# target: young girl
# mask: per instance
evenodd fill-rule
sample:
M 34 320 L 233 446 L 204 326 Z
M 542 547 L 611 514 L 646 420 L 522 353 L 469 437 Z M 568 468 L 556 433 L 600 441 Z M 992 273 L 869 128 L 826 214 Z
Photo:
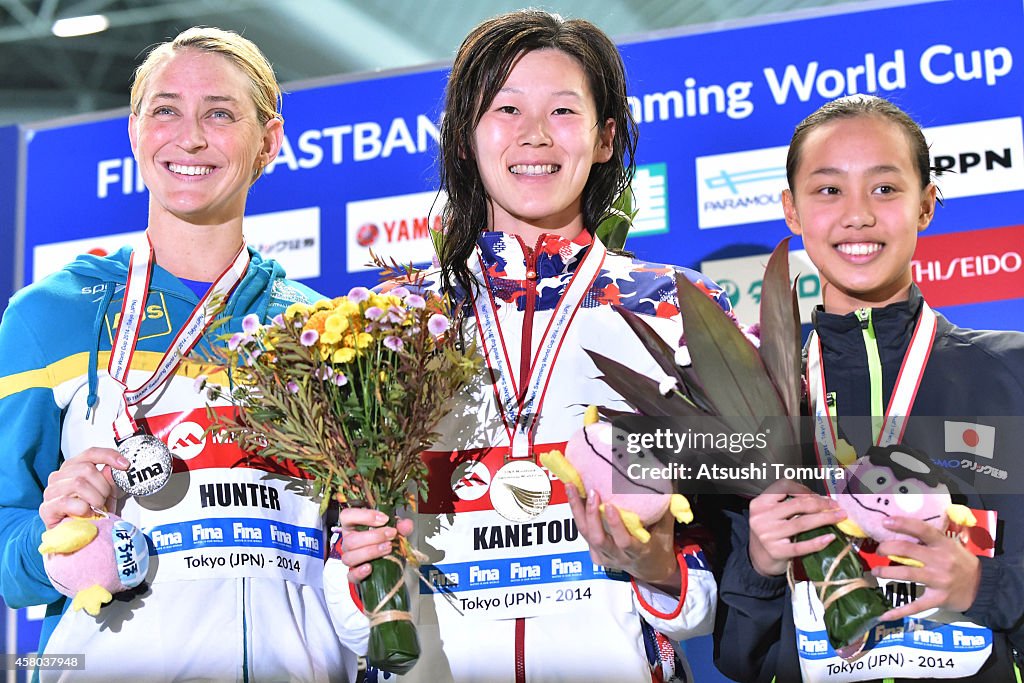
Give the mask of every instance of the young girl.
M 431 472 L 429 495 L 417 508 L 415 546 L 429 557 L 421 571 L 433 590 L 422 590 L 414 614 L 424 652 L 408 678 L 427 681 L 582 681 L 649 682 L 658 659 L 658 630 L 676 641 L 711 630 L 716 586 L 697 548 L 681 549 L 673 544 L 673 521 L 668 515 L 654 526 L 650 543 L 640 544 L 628 534 L 614 508 L 603 526 L 593 491 L 584 502 L 539 466 L 538 454 L 563 446 L 579 427 L 587 404 L 626 407 L 603 382 L 585 350 L 595 350 L 660 378 L 656 366 L 610 304 L 620 304 L 644 316 L 673 345 L 681 333 L 672 267 L 644 263 L 608 252 L 592 234 L 631 175 L 636 130 L 627 105 L 623 65 L 614 44 L 592 24 L 533 10 L 502 15 L 475 27 L 459 49 L 449 80 L 441 143 L 442 188 L 448 193 L 441 275 L 443 286 L 473 310 L 471 330 L 486 364 L 477 381 L 455 403 L 434 450 L 424 455 Z M 343 558 L 356 582 L 370 574 L 367 561 L 388 551 L 395 534 L 373 510 L 344 510 Z M 713 283 L 704 282 L 725 309 L 728 301 Z M 360 523 L 380 528 L 357 532 Z
M 732 551 L 722 581 L 716 660 L 721 671 L 740 681 L 863 681 L 889 677 L 1013 681 L 1010 646 L 1024 646 L 1024 543 L 1013 479 L 1022 429 L 1014 421 L 991 416 L 1019 416 L 1024 408 L 1024 335 L 1014 332 L 988 332 L 959 329 L 928 307 L 911 278 L 910 264 L 919 232 L 927 227 L 935 211 L 936 187 L 930 182 L 929 151 L 920 127 L 895 105 L 875 97 L 854 96 L 828 103 L 796 127 L 787 158 L 788 189 L 782 194 L 787 224 L 802 240 L 821 277 L 824 304 L 814 313 L 814 333 L 808 343 L 810 400 L 813 414 L 837 417 L 861 454 L 870 443 L 887 445 L 884 431 L 870 426 L 864 435 L 843 416 L 907 416 L 902 441 L 931 456 L 936 469 L 946 462 L 967 463 L 966 473 L 950 471 L 970 508 L 997 511 L 999 522 L 995 558 L 976 557 L 955 539 L 920 521 L 893 516 L 885 523 L 891 530 L 915 537 L 920 543 L 890 541 L 879 545 L 878 554 L 910 557 L 924 566 L 890 565 L 872 570 L 877 579 L 920 584 L 889 584 L 886 595 L 901 596 L 870 637 L 890 639 L 851 666 L 814 646 L 824 642 L 823 626 L 814 627 L 806 591 L 787 589 L 786 564 L 829 544 L 832 534 L 796 543 L 795 534 L 838 522 L 846 515 L 830 500 L 791 482 L 778 482 L 749 503 L 749 517 L 735 520 Z M 1005 479 L 974 472 L 973 462 L 954 450 L 946 433 L 964 423 L 994 431 L 994 454 L 973 459 L 1011 473 Z M 831 445 L 818 443 L 819 454 Z

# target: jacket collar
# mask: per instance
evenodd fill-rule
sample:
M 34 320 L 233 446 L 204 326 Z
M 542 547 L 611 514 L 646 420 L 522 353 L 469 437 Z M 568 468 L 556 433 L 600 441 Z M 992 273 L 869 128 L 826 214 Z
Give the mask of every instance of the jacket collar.
M 916 284 L 911 284 L 908 299 L 879 308 L 871 308 L 872 323 L 879 341 L 885 345 L 899 348 L 909 344 L 924 300 L 922 295 Z M 845 347 L 848 339 L 860 348 L 864 343 L 860 340 L 861 323 L 855 312 L 843 315 L 827 313 L 820 304 L 812 313 L 812 323 L 820 338 L 824 348 L 840 350 Z
M 575 238 L 570 240 L 553 233 L 543 234 L 531 248 L 518 236 L 498 231 L 482 233 L 477 242 L 486 272 L 492 278 L 501 278 L 517 280 L 529 279 L 527 273 L 532 270 L 537 279 L 556 277 L 575 271 L 594 239 L 588 231 L 584 230 Z

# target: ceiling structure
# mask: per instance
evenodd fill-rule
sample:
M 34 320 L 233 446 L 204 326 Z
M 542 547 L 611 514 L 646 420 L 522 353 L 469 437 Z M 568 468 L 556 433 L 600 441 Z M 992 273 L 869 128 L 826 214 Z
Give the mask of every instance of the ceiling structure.
M 146 49 L 195 24 L 238 30 L 258 44 L 271 60 L 282 83 L 388 69 L 407 68 L 450 61 L 463 36 L 479 21 L 494 14 L 532 4 L 569 16 L 588 18 L 618 40 L 658 31 L 692 27 L 788 13 L 831 12 L 907 3 L 921 0 L 685 0 L 551 0 L 540 2 L 495 0 L 0 0 L 0 125 L 26 123 L 127 106 L 131 73 Z M 109 19 L 109 29 L 98 34 L 59 39 L 50 30 L 56 19 L 102 13 Z

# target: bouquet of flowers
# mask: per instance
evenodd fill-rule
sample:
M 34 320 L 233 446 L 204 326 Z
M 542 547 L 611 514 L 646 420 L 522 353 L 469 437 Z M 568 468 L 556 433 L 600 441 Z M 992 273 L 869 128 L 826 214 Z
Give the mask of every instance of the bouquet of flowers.
M 683 276 L 677 276 L 677 293 L 685 331 L 685 344 L 676 350 L 664 342 L 642 319 L 624 308 L 618 310 L 668 377 L 662 383 L 598 354 L 590 353 L 605 379 L 637 412 L 650 417 L 699 418 L 715 428 L 747 433 L 762 431 L 768 419 L 776 430 L 788 427 L 788 435 L 774 434 L 765 448 L 750 448 L 741 456 L 729 453 L 700 454 L 704 461 L 736 466 L 738 456 L 753 462 L 800 466 L 802 449 L 808 447 L 796 419 L 800 416 L 802 389 L 799 322 L 795 289 L 789 279 L 788 237 L 774 249 L 766 268 L 761 291 L 759 342 L 756 346 L 704 291 Z M 872 578 L 866 578 L 850 539 L 833 526 L 801 534 L 799 541 L 832 531 L 837 538 L 823 550 L 800 559 L 802 567 L 815 586 L 825 609 L 824 619 L 831 644 L 844 657 L 856 656 L 864 645 L 867 633 L 889 606 Z M 750 480 L 738 480 L 724 486 L 721 492 L 748 495 L 760 493 L 762 488 Z
M 295 466 L 312 478 L 325 511 L 330 501 L 373 507 L 391 516 L 400 505 L 413 504 L 415 495 L 425 493 L 427 470 L 419 455 L 436 437 L 434 427 L 447 414 L 451 399 L 477 371 L 476 353 L 461 343 L 459 314 L 452 315 L 448 299 L 432 293 L 416 294 L 417 281 L 379 295 L 359 286 L 344 296 L 310 305 L 295 303 L 269 324 L 263 326 L 254 314 L 243 319 L 242 332 L 231 336 L 221 358 L 231 370 L 231 400 L 237 408 L 232 417 L 216 426 L 245 450 Z M 405 674 L 417 661 L 420 646 L 408 610 L 409 599 L 403 579 L 406 563 L 415 559 L 406 539 L 398 537 L 391 555 L 373 562 L 372 574 L 359 586 L 371 627 L 368 661 L 382 670 Z

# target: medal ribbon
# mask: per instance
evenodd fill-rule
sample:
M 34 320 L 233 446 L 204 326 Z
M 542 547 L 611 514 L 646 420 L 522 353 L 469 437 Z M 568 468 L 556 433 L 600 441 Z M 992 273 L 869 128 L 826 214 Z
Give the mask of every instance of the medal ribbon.
M 937 326 L 937 314 L 922 300 L 920 316 L 907 351 L 904 357 L 881 428 L 878 433 L 873 435 L 878 446 L 886 446 L 898 443 L 902 438 L 906 424 L 906 418 L 910 413 L 932 348 Z M 812 330 L 808 343 L 807 378 L 812 404 L 816 450 L 820 464 L 834 472 L 840 465 L 837 455 L 836 423 L 827 403 L 821 345 L 817 333 Z M 836 481 L 832 477 L 825 482 L 829 494 L 835 493 Z
M 119 441 L 139 431 L 129 408 L 141 402 L 159 388 L 175 371 L 183 359 L 199 341 L 216 314 L 219 303 L 228 297 L 245 274 L 250 258 L 244 242 L 229 266 L 214 282 L 196 306 L 166 351 L 155 369 L 136 389 L 127 388 L 127 379 L 140 331 L 144 306 L 152 275 L 152 247 L 147 236 L 146 243 L 132 253 L 122 308 L 108 364 L 108 374 L 123 387 L 124 408 L 113 423 L 115 438 Z
M 475 297 L 474 304 L 478 331 L 485 359 L 494 383 L 494 389 L 510 445 L 511 458 L 530 458 L 537 420 L 549 383 L 552 370 L 556 362 L 567 332 L 586 295 L 600 273 L 607 251 L 599 239 L 595 239 L 571 277 L 556 305 L 550 320 L 541 338 L 537 353 L 532 361 L 525 390 L 519 393 L 493 296 L 486 280 L 486 272 L 479 246 L 476 251 L 480 269 L 484 295 Z

